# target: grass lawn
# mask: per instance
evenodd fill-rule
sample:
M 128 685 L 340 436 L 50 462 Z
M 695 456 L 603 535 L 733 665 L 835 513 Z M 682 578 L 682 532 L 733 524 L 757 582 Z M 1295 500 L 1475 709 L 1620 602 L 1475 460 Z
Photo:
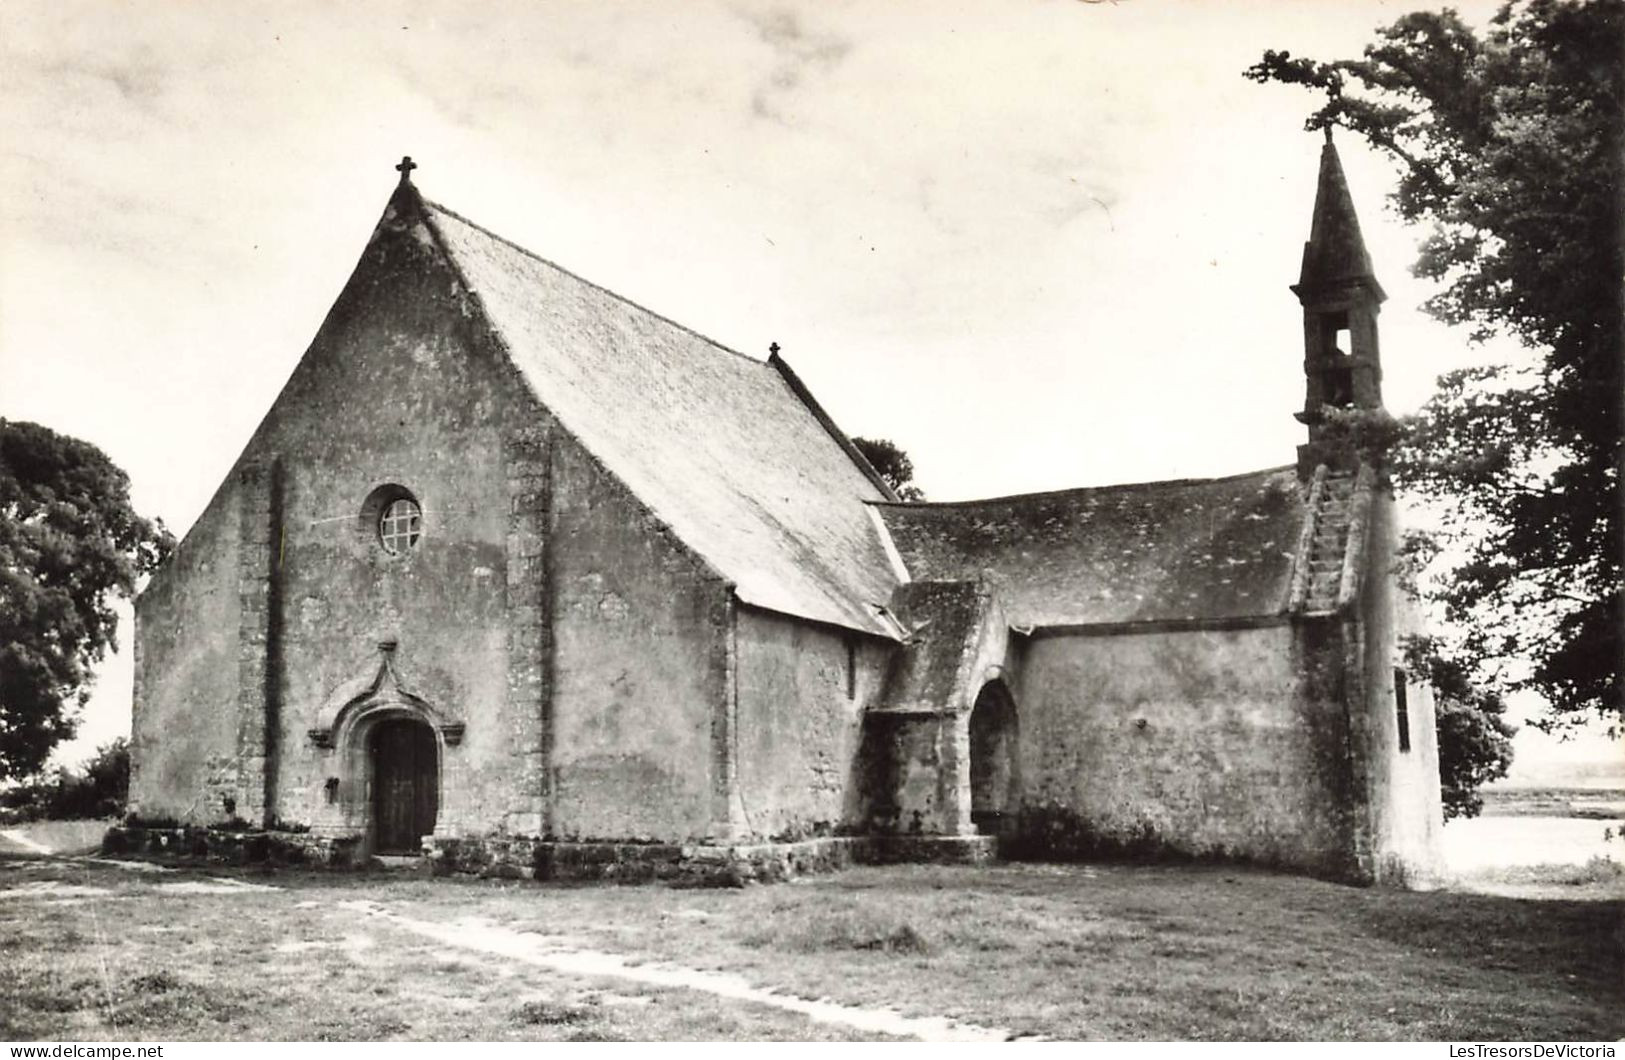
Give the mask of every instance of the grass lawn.
M 1621 903 L 1357 889 L 1230 867 L 1047 866 L 873 868 L 783 885 L 723 891 L 561 886 L 379 875 L 249 874 L 237 878 L 277 890 L 197 887 L 223 872 L 135 873 L 89 862 L 0 856 L 0 1038 L 570 1039 L 857 1038 L 861 1034 L 758 1005 L 703 994 L 576 977 L 441 944 L 341 904 L 363 898 L 415 920 L 478 923 L 547 935 L 556 943 L 739 973 L 755 985 L 1064 1039 L 1617 1039 L 1624 1033 Z

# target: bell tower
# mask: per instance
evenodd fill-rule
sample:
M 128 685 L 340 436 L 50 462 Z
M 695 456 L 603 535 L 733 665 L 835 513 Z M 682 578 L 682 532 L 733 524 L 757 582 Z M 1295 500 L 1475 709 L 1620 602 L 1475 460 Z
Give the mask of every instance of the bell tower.
M 1351 466 L 1355 454 L 1336 451 L 1323 440 L 1325 407 L 1375 409 L 1382 407 L 1377 317 L 1386 294 L 1375 278 L 1331 131 L 1328 127 L 1322 151 L 1310 234 L 1304 248 L 1299 281 L 1290 288 L 1302 303 L 1304 324 L 1305 405 L 1295 417 L 1309 428 L 1308 444 L 1299 446 L 1299 472 L 1307 477 L 1319 463 Z

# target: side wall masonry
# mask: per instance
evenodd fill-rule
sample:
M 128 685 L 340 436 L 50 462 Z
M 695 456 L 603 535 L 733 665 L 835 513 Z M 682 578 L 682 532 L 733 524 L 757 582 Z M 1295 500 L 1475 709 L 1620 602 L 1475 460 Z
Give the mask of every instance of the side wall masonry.
M 1343 878 L 1357 873 L 1350 856 L 1354 825 L 1347 725 L 1340 680 L 1342 640 L 1329 622 L 1311 628 L 1284 625 L 1242 630 L 1036 637 L 1030 642 L 1018 703 L 1023 789 L 1019 849 L 1033 854 L 1154 851 L 1195 856 L 1234 856 Z
M 549 430 L 542 426 L 512 428 L 506 437 L 503 452 L 509 509 L 505 547 L 508 618 L 507 643 L 507 710 L 512 752 L 514 782 L 505 829 L 521 835 L 540 836 L 551 832 L 552 657 L 552 633 L 548 613 L 549 558 L 548 535 L 551 501 Z
M 239 519 L 236 479 L 223 486 L 183 542 L 135 604 L 135 688 L 132 723 L 131 811 L 145 817 L 209 823 L 229 819 L 225 800 L 237 801 L 239 780 L 236 753 L 239 730 Z
M 728 783 L 728 714 L 731 692 L 731 594 L 728 587 L 679 544 L 674 536 L 574 441 L 562 436 L 551 449 L 552 502 L 548 538 L 553 669 L 551 754 L 550 837 L 567 840 L 731 838 L 737 830 Z
M 1394 569 L 1398 535 L 1394 502 L 1385 490 L 1378 490 L 1372 509 L 1365 569 L 1370 572 L 1362 588 L 1359 613 L 1364 634 L 1361 655 L 1350 662 L 1362 669 L 1361 733 L 1370 805 L 1368 861 L 1377 882 L 1408 885 L 1429 883 L 1441 873 L 1439 849 L 1442 814 L 1434 707 L 1430 687 L 1416 675 L 1409 675 L 1407 702 L 1410 750 L 1400 751 L 1393 671 L 1403 666 L 1401 638 L 1421 628 L 1414 607 L 1389 572 Z
M 267 826 L 275 815 L 275 760 L 281 677 L 274 663 L 280 653 L 280 601 L 278 569 L 284 532 L 281 507 L 281 466 L 274 461 L 245 464 L 237 474 L 238 525 L 237 590 L 239 596 L 237 654 L 236 752 L 237 780 L 235 793 L 222 809 L 254 825 Z
M 860 746 L 865 712 L 881 691 L 890 647 L 871 638 L 743 606 L 737 611 L 737 779 L 745 827 L 751 837 L 789 840 L 852 830 L 862 823 Z

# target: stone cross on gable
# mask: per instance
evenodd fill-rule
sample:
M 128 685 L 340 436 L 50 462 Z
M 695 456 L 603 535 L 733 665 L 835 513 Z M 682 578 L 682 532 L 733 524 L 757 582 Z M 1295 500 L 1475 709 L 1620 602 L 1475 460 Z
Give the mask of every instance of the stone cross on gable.
M 403 156 L 401 162 L 394 167 L 401 175 L 400 179 L 402 183 L 410 182 L 410 173 L 417 168 L 417 164 L 413 162 L 410 156 Z

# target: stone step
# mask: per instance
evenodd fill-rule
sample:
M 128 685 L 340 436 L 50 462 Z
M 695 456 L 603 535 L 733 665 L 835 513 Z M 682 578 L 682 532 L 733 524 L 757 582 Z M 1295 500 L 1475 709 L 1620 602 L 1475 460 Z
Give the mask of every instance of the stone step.
M 391 871 L 422 871 L 427 865 L 427 861 L 422 855 L 388 855 L 380 854 L 373 856 L 373 860 L 380 868 Z

